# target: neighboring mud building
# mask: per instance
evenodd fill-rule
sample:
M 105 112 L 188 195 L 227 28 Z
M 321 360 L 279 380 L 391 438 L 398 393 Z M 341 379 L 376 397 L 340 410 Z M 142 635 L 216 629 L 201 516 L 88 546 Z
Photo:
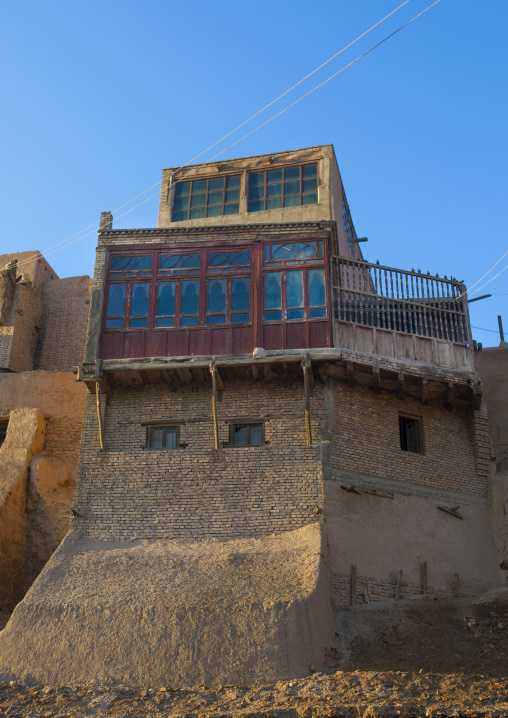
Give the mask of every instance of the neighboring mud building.
M 140 684 L 233 683 L 301 675 L 336 658 L 334 615 L 353 603 L 419 594 L 474 595 L 506 583 L 506 475 L 494 475 L 486 407 L 474 363 L 465 286 L 454 279 L 364 262 L 332 147 L 324 146 L 164 171 L 157 229 L 113 229 L 111 214 L 102 213 L 86 344 L 76 386 L 87 387 L 72 529 L 0 636 L 0 669 L 27 672 L 43 680 L 115 679 Z M 500 411 L 500 435 L 507 431 Z

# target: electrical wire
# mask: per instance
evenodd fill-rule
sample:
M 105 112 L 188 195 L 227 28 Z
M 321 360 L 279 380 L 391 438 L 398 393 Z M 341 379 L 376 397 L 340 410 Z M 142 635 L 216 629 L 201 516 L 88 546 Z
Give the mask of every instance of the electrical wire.
M 497 330 L 492 330 L 484 328 L 478 327 L 471 325 L 470 324 L 471 328 L 478 330 L 490 332 L 499 334 L 499 329 Z
M 400 5 L 360 35 L 354 40 L 332 56 L 284 92 L 250 117 L 207 148 L 191 159 L 183 165 L 175 170 L 174 173 L 178 172 L 185 168 L 192 162 L 219 144 L 224 140 L 229 137 L 262 113 L 308 79 L 317 72 L 324 67 L 381 24 L 408 3 L 411 0 L 405 0 Z M 39 256 L 54 254 L 55 248 L 64 249 L 68 246 L 74 244 L 76 240 L 66 243 L 71 239 L 94 227 L 94 228 L 99 224 L 98 220 L 87 227 L 43 251 L 39 252 Z M 113 214 L 117 212 L 148 192 L 155 187 L 161 184 L 160 180 L 113 211 Z M 239 141 L 228 147 L 209 161 L 212 161 L 242 140 Z M 133 211 L 146 202 L 142 202 L 129 210 Z M 82 239 L 94 233 L 95 230 L 80 237 Z M 263 123 L 246 137 L 259 129 L 267 123 Z M 204 163 L 193 170 L 198 169 L 208 163 Z M 33 261 L 33 257 L 31 260 L 23 260 L 26 263 Z M 437 0 L 436 4 L 442 0 Z M 291 105 L 285 109 L 290 109 Z M 270 119 L 275 119 L 276 115 Z M 21 266 L 22 262 L 17 265 Z M 119 217 L 115 217 L 117 220 Z M 126 213 L 119 216 L 125 215 Z

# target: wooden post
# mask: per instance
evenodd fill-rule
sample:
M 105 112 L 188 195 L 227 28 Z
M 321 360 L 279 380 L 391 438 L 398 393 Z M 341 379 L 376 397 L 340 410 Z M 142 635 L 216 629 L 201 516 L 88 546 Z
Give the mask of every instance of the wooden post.
M 427 578 L 427 561 L 424 561 L 422 565 L 422 594 L 427 594 L 427 585 L 428 587 Z
M 102 417 L 101 415 L 100 392 L 100 386 L 99 382 L 96 382 L 96 396 L 97 414 L 98 418 L 99 436 L 100 446 L 101 452 L 104 448 L 103 443 Z
M 400 594 L 402 578 L 402 569 L 399 569 L 398 573 L 396 589 L 395 598 L 398 601 L 400 598 Z
M 460 577 L 458 573 L 454 574 L 456 592 L 457 594 L 457 598 L 460 599 L 462 598 L 461 589 Z
M 351 568 L 350 592 L 350 604 L 351 606 L 355 604 L 356 581 L 356 565 L 352 565 Z
M 309 373 L 311 370 L 312 372 L 310 358 L 307 354 L 305 358 L 302 362 L 302 365 L 304 377 L 305 401 L 305 412 L 306 434 L 307 447 L 312 445 L 312 436 L 310 416 L 310 388 Z
M 212 407 L 214 426 L 214 441 L 215 449 L 219 449 L 219 434 L 218 429 L 217 410 L 216 406 L 217 398 L 217 390 L 216 371 L 216 367 L 213 359 L 210 363 L 209 368 L 211 374 L 212 384 Z

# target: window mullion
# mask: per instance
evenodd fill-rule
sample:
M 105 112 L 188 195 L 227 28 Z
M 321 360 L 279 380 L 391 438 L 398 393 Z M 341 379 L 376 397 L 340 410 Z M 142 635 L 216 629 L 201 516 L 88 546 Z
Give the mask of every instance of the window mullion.
M 180 278 L 176 278 L 175 297 L 175 327 L 180 325 L 180 320 L 181 298 L 181 291 L 182 281 Z
M 126 281 L 126 301 L 125 306 L 124 325 L 124 329 L 129 328 L 129 324 L 131 307 L 131 302 L 132 288 L 134 281 Z

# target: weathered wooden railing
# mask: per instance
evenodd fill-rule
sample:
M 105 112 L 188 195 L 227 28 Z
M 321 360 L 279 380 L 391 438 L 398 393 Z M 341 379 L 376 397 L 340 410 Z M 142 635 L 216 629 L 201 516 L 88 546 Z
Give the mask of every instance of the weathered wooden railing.
M 334 298 L 334 313 L 335 319 L 378 328 L 463 343 L 470 340 L 465 286 L 456 280 L 436 277 L 418 272 L 402 270 L 376 264 L 333 256 L 331 260 L 331 268 Z

